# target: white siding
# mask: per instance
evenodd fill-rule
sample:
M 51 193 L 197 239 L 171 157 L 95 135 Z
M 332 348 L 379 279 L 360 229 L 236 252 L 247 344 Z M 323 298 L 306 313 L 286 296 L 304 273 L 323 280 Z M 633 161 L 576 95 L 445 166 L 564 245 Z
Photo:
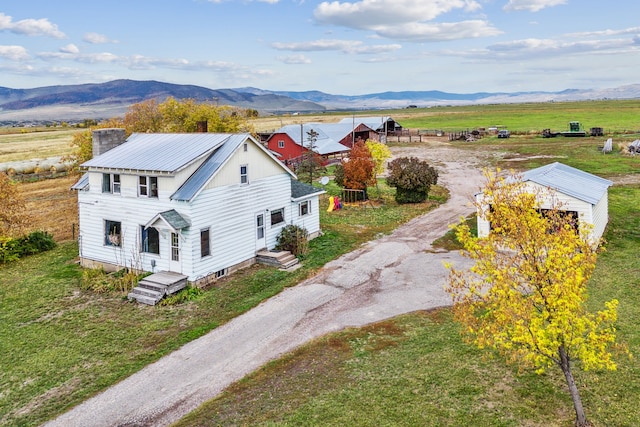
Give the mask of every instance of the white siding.
M 535 183 L 527 182 L 527 185 L 531 192 L 540 192 L 545 195 L 541 204 L 541 208 L 546 209 L 557 207 L 561 210 L 566 211 L 574 211 L 578 213 L 579 220 L 583 223 L 593 225 L 592 237 L 597 239 L 601 237 L 608 220 L 608 213 L 607 198 L 606 194 L 595 207 L 589 203 L 557 191 L 549 190 Z M 478 216 L 477 220 L 479 237 L 486 237 L 490 230 L 490 225 L 487 220 Z M 482 194 L 478 194 L 475 199 L 481 200 Z
M 240 183 L 240 165 L 248 165 L 248 177 L 249 183 L 276 175 L 281 175 L 285 172 L 282 165 L 278 163 L 278 161 L 271 158 L 258 147 L 254 145 L 251 141 L 247 141 L 247 149 L 246 153 L 242 144 L 230 158 L 225 165 L 205 188 L 208 189 L 230 185 L 235 185 Z
M 267 247 L 274 248 L 277 236 L 284 225 L 289 222 L 287 207 L 290 205 L 290 175 L 282 174 L 254 181 L 247 185 L 238 184 L 205 190 L 194 200 L 188 238 L 192 243 L 189 256 L 194 259 L 193 274 L 198 277 L 207 275 L 250 259 L 254 258 L 256 253 L 256 236 L 255 215 L 260 212 L 265 213 L 265 227 Z M 211 255 L 201 260 L 200 253 L 200 229 L 210 227 Z M 285 223 L 271 227 L 269 211 L 285 207 Z
M 320 232 L 319 209 L 320 209 L 319 202 L 319 197 L 316 196 L 307 200 L 310 204 L 310 210 L 309 214 L 302 216 L 299 215 L 299 205 L 302 201 L 291 202 L 290 207 L 290 211 L 287 222 L 288 223 L 296 225 L 306 229 L 310 236 Z

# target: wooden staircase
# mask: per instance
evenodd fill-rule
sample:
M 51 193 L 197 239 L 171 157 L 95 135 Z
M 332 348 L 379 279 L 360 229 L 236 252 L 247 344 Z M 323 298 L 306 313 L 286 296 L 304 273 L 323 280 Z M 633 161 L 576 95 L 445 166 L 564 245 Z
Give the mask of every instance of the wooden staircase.
M 291 252 L 287 251 L 277 251 L 261 250 L 256 255 L 256 261 L 259 263 L 273 266 L 278 267 L 283 270 L 294 270 L 300 267 L 298 259 Z
M 140 280 L 137 285 L 128 295 L 129 300 L 135 300 L 139 303 L 150 305 L 154 305 L 167 295 L 175 293 L 187 286 L 187 276 L 178 273 L 163 271 L 164 272 L 155 273 Z

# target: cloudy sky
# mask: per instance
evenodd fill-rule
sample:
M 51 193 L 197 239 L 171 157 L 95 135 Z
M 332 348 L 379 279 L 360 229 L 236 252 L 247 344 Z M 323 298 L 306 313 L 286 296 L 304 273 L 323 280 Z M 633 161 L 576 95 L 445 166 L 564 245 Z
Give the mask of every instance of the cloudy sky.
M 251 86 L 263 89 L 299 91 L 318 90 L 329 93 L 351 95 L 386 91 L 435 90 L 458 93 L 484 92 L 557 91 L 566 89 L 611 88 L 640 82 L 640 2 L 636 0 L 348 0 L 326 1 L 296 0 L 64 0 L 3 0 L 0 4 L 0 87 L 25 88 L 63 84 L 95 83 L 118 79 L 149 80 L 199 85 L 214 89 Z

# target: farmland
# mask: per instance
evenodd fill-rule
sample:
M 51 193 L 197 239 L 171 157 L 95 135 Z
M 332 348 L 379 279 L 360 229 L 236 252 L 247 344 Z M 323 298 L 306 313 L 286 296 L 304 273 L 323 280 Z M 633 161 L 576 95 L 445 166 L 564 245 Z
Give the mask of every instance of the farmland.
M 181 422 L 181 426 L 212 425 L 464 425 L 472 416 L 478 426 L 571 426 L 570 400 L 561 388 L 562 378 L 552 371 L 542 376 L 519 371 L 462 343 L 448 308 L 425 313 L 416 313 L 324 337 L 262 368 Z M 437 204 L 436 198 L 414 210 L 401 210 L 387 198 L 385 208 L 368 212 L 366 222 L 353 226 L 362 217 L 357 210 L 343 212 L 344 217 L 322 217 L 326 237 L 316 242 L 304 269 L 290 277 L 263 267 L 245 271 L 197 299 L 182 305 L 141 310 L 122 301 L 120 295 L 96 295 L 79 287 L 81 272 L 72 262 L 78 252 L 74 242 L 68 241 L 53 251 L 0 268 L 2 329 L 12 331 L 11 340 L 4 341 L 0 365 L 12 367 L 0 374 L 0 425 L 37 425 L 176 348 L 309 275 L 327 261 Z M 628 156 L 618 150 L 606 155 L 599 152 L 603 138 L 543 139 L 530 131 L 549 127 L 562 130 L 570 119 L 606 128 L 617 142 L 638 138 L 640 101 L 610 101 L 563 105 L 571 110 L 561 117 L 557 104 L 440 108 L 376 112 L 391 115 L 406 127 L 426 129 L 462 129 L 498 125 L 508 126 L 514 136 L 504 141 L 490 136 L 474 143 L 452 142 L 467 156 L 482 156 L 492 165 L 525 169 L 556 160 L 620 182 L 640 176 L 640 157 Z M 600 308 L 604 299 L 620 298 L 619 336 L 637 356 L 640 352 L 638 274 L 637 248 L 640 241 L 640 185 L 615 185 L 610 194 L 610 224 L 606 234 L 607 250 L 600 258 L 590 285 L 591 306 Z M 639 362 L 622 358 L 618 372 L 588 372 L 579 374 L 589 417 L 598 425 L 631 426 L 640 417 Z M 74 177 L 19 184 L 42 228 L 52 231 L 59 241 L 71 240 L 71 225 L 76 219 L 75 194 L 68 189 Z M 281 120 L 314 121 L 316 117 L 290 116 Z M 433 144 L 427 141 L 418 147 L 429 151 Z M 445 190 L 438 190 L 433 197 L 445 197 Z M 411 148 L 402 142 L 394 148 Z

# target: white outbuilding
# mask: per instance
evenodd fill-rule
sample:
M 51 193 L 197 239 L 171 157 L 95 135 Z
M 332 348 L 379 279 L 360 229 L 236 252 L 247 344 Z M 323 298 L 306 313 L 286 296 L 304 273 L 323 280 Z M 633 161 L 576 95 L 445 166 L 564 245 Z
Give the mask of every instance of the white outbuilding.
M 590 238 L 596 241 L 601 238 L 608 222 L 608 189 L 613 183 L 608 180 L 561 163 L 556 162 L 525 172 L 522 176 L 522 180 L 533 193 L 540 193 L 545 195 L 541 203 L 540 209 L 549 209 L 557 207 L 576 217 L 582 223 L 592 226 Z M 478 214 L 478 237 L 486 237 L 491 229 L 489 221 Z

